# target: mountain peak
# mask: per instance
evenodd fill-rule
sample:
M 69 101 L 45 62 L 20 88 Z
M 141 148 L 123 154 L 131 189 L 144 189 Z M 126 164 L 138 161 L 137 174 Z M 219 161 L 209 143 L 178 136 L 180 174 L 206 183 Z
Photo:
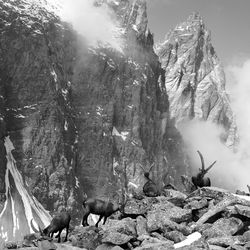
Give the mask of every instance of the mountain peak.
M 202 17 L 199 12 L 196 11 L 194 12 L 188 17 L 187 21 L 193 21 L 197 22 L 197 21 L 201 23 L 203 23 L 203 21 Z
M 211 39 L 211 33 L 205 26 L 202 18 L 198 12 L 194 12 L 188 17 L 186 21 L 175 27 L 172 31 L 167 34 L 165 41 L 156 47 L 156 53 L 158 54 L 162 67 L 165 71 L 165 85 L 169 96 L 171 117 L 175 118 L 177 123 L 181 122 L 185 120 L 197 118 L 203 120 L 208 120 L 223 126 L 228 132 L 227 145 L 233 145 L 237 138 L 233 114 L 225 89 L 225 75 L 223 69 L 212 44 Z

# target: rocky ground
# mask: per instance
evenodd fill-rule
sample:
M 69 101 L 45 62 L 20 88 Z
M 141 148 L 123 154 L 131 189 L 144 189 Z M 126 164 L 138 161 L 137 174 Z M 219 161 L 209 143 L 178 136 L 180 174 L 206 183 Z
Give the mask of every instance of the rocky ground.
M 249 227 L 250 209 L 250 197 L 243 193 L 243 195 L 233 194 L 225 190 L 213 187 L 204 187 L 188 194 L 172 189 L 164 189 L 160 197 L 146 197 L 138 194 L 136 198 L 131 198 L 127 201 L 122 219 L 118 219 L 116 215 L 109 219 L 105 225 L 98 228 L 91 226 L 85 227 L 79 226 L 71 229 L 68 242 L 64 243 L 55 243 L 56 239 L 52 240 L 49 238 L 40 237 L 38 233 L 25 236 L 23 241 L 19 242 L 9 242 L 4 244 L 4 249 L 14 249 L 31 250 L 40 249 L 44 250 L 55 249 L 67 249 L 71 250 L 80 249 L 112 250 L 127 249 L 134 249 L 141 250 L 148 249 L 152 250 L 165 249 L 214 249 L 218 250 L 227 249 L 237 250 L 246 249 L 250 249 L 250 231 Z

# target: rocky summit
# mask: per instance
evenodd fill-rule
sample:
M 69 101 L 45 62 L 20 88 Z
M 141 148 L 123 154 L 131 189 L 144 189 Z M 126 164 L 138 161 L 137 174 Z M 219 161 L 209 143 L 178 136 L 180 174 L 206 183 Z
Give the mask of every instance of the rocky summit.
M 183 240 L 191 233 L 187 226 L 193 218 L 191 206 L 207 206 L 206 198 L 201 198 L 202 202 L 195 201 L 184 209 L 183 198 L 188 194 L 182 193 L 182 200 L 175 197 L 171 201 L 161 200 L 164 188 L 172 187 L 176 193 L 184 190 L 181 175 L 190 175 L 190 167 L 183 140 L 174 123 L 187 118 L 198 118 L 215 122 L 223 125 L 228 133 L 225 140 L 228 145 L 233 145 L 237 139 L 236 128 L 225 87 L 225 81 L 222 67 L 211 44 L 209 32 L 205 29 L 202 19 L 195 13 L 188 20 L 169 33 L 165 42 L 158 46 L 155 53 L 153 36 L 148 27 L 146 0 L 97 0 L 93 2 L 93 8 L 108 8 L 117 26 L 117 34 L 121 43 L 119 49 L 115 48 L 110 44 L 99 42 L 91 46 L 84 35 L 59 16 L 60 5 L 53 5 L 47 0 L 5 0 L 0 3 L 0 238 L 10 244 L 5 247 L 30 247 L 27 249 L 56 249 L 57 245 L 47 238 L 35 233 L 33 226 L 43 228 L 49 224 L 53 215 L 66 208 L 71 215 L 71 246 L 66 245 L 64 249 L 75 249 L 79 247 L 109 249 L 107 245 L 143 249 L 163 249 Z M 129 198 L 131 202 L 125 205 L 126 218 L 118 222 L 109 222 L 113 225 L 105 231 L 90 228 L 74 227 L 80 225 L 82 214 L 82 203 L 86 196 L 119 201 Z M 229 222 L 222 220 L 225 225 L 231 223 L 237 228 L 229 234 L 234 235 L 240 222 L 235 220 Z M 145 183 L 154 190 L 149 192 L 153 197 L 145 197 Z M 162 217 L 165 222 L 158 224 Z M 182 208 L 174 208 L 177 204 Z M 200 215 L 203 211 L 196 211 Z
M 186 21 L 177 26 L 166 35 L 164 42 L 156 46 L 156 52 L 159 57 L 162 67 L 165 71 L 165 85 L 169 98 L 171 118 L 175 118 L 177 123 L 196 118 L 200 120 L 209 121 L 222 126 L 226 131 L 225 142 L 228 146 L 232 146 L 236 144 L 238 139 L 235 119 L 230 104 L 229 97 L 225 89 L 225 74 L 221 63 L 211 42 L 211 33 L 206 27 L 199 13 L 193 13 Z

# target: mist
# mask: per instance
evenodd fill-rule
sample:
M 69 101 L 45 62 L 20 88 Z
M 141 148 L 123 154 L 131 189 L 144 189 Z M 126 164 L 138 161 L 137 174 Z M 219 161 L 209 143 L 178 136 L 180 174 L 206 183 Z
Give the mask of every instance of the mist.
M 227 84 L 227 92 L 230 94 L 231 106 L 236 116 L 236 120 L 240 142 L 235 153 L 232 149 L 225 146 L 220 138 L 225 132 L 223 128 L 209 122 L 194 120 L 181 125 L 178 127 L 182 134 L 187 147 L 188 153 L 190 156 L 192 164 L 192 173 L 196 174 L 201 166 L 200 158 L 197 153 L 197 149 L 203 154 L 205 162 L 205 167 L 208 167 L 213 161 L 217 160 L 217 162 L 209 172 L 208 175 L 211 179 L 212 185 L 234 191 L 238 189 L 244 191 L 248 191 L 247 186 L 250 182 L 250 116 L 249 118 L 250 110 L 250 59 L 239 65 L 231 65 L 226 68 Z
M 74 29 L 85 38 L 88 45 L 96 47 L 100 45 L 101 46 L 108 46 L 121 52 L 123 47 L 122 31 L 113 11 L 105 4 L 98 6 L 94 5 L 94 0 L 61 0 L 61 4 L 62 8 L 60 15 L 63 20 L 72 24 Z

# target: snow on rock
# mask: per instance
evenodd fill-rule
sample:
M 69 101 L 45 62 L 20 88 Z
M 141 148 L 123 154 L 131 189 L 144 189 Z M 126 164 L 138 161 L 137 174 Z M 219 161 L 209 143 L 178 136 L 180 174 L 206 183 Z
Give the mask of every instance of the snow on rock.
M 194 13 L 189 17 L 187 21 L 179 25 L 168 33 L 164 42 L 156 46 L 155 50 L 159 57 L 162 67 L 165 71 L 165 85 L 169 97 L 170 107 L 170 116 L 176 120 L 177 124 L 189 119 L 197 118 L 197 119 L 210 121 L 216 124 L 221 125 L 226 129 L 227 133 L 226 143 L 229 147 L 237 143 L 237 130 L 234 115 L 231 108 L 229 99 L 225 89 L 225 75 L 221 64 L 212 45 L 210 33 L 206 28 L 202 19 L 198 13 Z
M 8 135 L 5 139 L 6 156 L 7 160 L 7 166 L 5 174 L 6 196 L 7 198 L 5 202 L 4 207 L 0 215 L 0 238 L 6 241 L 17 240 L 21 240 L 24 235 L 34 232 L 33 231 L 30 224 L 32 219 L 38 224 L 42 227 L 46 226 L 50 223 L 51 219 L 50 215 L 36 199 L 30 194 L 26 188 L 21 175 L 16 166 L 16 162 L 11 152 L 14 148 L 14 147 Z
M 114 126 L 113 128 L 112 134 L 114 137 L 114 135 L 122 138 L 123 142 L 124 141 L 126 140 L 128 135 L 129 135 L 129 132 L 125 131 L 124 131 L 120 133 L 118 131 Z

